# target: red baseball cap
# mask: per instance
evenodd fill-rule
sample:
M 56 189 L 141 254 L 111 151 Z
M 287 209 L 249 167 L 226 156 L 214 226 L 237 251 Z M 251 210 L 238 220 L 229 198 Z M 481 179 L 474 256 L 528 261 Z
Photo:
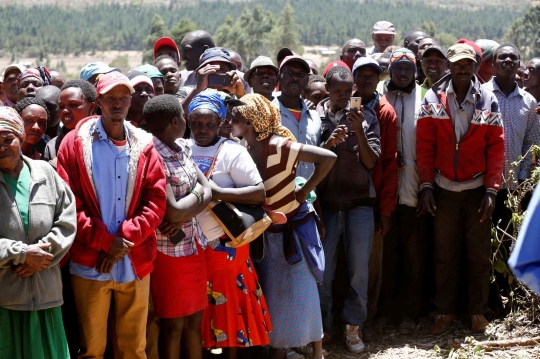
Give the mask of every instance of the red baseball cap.
M 337 66 L 341 66 L 346 68 L 349 69 L 348 65 L 342 61 L 338 60 L 337 60 L 329 63 L 325 68 L 322 74 L 323 77 L 325 77 L 328 71 L 333 67 Z
M 175 49 L 178 56 L 178 61 L 182 60 L 181 59 L 180 53 L 178 47 L 172 38 L 168 37 L 162 37 L 156 41 L 153 48 L 154 54 L 154 60 L 157 58 L 156 54 L 159 48 L 164 47 L 162 46 L 167 46 L 171 47 Z
M 477 54 L 482 58 L 483 54 L 483 53 L 480 47 L 473 41 L 464 38 L 457 40 L 456 44 L 466 44 L 472 47 Z
M 98 97 L 108 92 L 114 88 L 114 87 L 122 85 L 127 87 L 132 95 L 135 91 L 133 87 L 130 83 L 130 80 L 126 76 L 121 73 L 117 72 L 111 72 L 105 74 L 99 75 L 96 85 L 96 89 Z

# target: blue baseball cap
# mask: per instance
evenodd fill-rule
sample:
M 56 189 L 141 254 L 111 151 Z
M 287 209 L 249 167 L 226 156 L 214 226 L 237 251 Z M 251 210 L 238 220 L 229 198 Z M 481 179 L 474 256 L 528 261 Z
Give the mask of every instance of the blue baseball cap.
M 382 73 L 382 69 L 378 63 L 377 61 L 370 57 L 359 57 L 355 62 L 352 69 L 353 77 L 355 72 L 358 68 L 365 66 L 371 66 L 375 68 L 380 76 Z
M 118 68 L 112 68 L 110 67 L 106 64 L 102 62 L 93 62 L 86 64 L 81 70 L 80 75 L 80 79 L 88 81 L 91 77 L 97 74 L 103 74 L 116 71 L 116 72 L 120 72 L 122 71 Z
M 213 48 L 209 48 L 204 51 L 199 60 L 200 64 L 198 68 L 200 68 L 211 62 L 224 62 L 229 64 L 232 69 L 236 70 L 236 66 L 232 61 L 231 63 L 230 54 L 226 48 L 220 47 L 215 47 Z

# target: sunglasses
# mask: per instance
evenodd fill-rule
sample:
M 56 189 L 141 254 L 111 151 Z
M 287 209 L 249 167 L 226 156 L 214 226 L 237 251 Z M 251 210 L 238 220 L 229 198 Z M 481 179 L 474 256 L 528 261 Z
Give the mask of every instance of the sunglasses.
M 408 52 L 400 51 L 394 51 L 391 56 L 390 61 L 390 63 L 397 61 L 399 61 L 405 58 L 414 63 L 416 63 L 416 60 L 414 54 Z

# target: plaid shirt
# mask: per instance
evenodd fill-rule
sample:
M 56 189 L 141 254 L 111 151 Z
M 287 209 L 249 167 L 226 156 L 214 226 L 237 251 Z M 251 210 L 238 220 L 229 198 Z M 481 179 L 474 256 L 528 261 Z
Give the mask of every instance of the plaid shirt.
M 196 165 L 191 158 L 191 151 L 185 139 L 178 139 L 173 149 L 170 148 L 154 136 L 154 146 L 164 161 L 167 184 L 171 185 L 174 194 L 177 201 L 190 194 L 191 190 L 195 188 L 197 181 Z M 186 235 L 184 239 L 175 245 L 164 235 L 158 230 L 156 231 L 157 239 L 157 248 L 160 252 L 173 257 L 181 257 L 190 256 L 197 253 L 196 240 L 203 249 L 206 248 L 207 240 L 202 231 L 195 216 L 185 222 L 182 229 Z
M 500 110 L 504 127 L 505 155 L 504 168 L 503 176 L 506 180 L 511 178 L 510 172 L 513 168 L 511 164 L 519 159 L 520 156 L 527 155 L 516 169 L 514 169 L 514 181 L 521 181 L 526 180 L 530 175 L 532 164 L 532 157 L 531 153 L 527 153 L 532 145 L 540 145 L 540 123 L 536 111 L 537 103 L 533 96 L 523 90 L 516 85 L 514 90 L 507 98 L 501 90 L 493 77 L 489 82 L 483 85 L 483 87 L 493 91 L 498 100 Z M 503 182 L 501 188 L 506 188 L 514 191 L 518 184 L 511 182 L 507 184 Z

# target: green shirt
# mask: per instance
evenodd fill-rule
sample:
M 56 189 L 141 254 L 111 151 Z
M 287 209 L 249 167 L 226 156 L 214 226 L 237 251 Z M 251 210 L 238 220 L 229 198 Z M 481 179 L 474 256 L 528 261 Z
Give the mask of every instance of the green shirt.
M 16 179 L 7 174 L 2 171 L 2 174 L 4 179 L 10 188 L 15 198 L 22 220 L 26 236 L 28 234 L 29 224 L 29 211 L 30 189 L 30 171 L 27 165 L 23 161 L 23 168 L 20 173 L 18 178 Z

